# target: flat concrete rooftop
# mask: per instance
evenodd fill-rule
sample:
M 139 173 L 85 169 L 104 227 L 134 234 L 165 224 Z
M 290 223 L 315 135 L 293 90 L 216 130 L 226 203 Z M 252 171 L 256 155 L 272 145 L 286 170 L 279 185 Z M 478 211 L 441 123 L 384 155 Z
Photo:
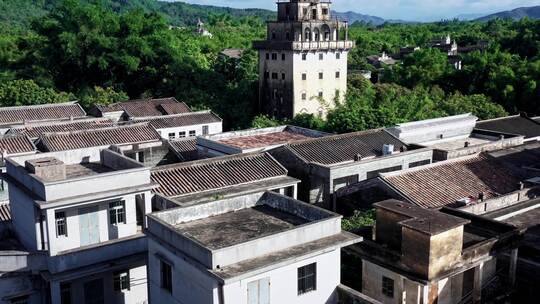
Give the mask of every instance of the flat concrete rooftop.
M 471 136 L 464 138 L 458 138 L 453 140 L 449 140 L 444 142 L 440 142 L 429 146 L 432 148 L 441 150 L 450 151 L 457 150 L 465 147 L 465 143 L 468 142 L 470 147 L 477 146 L 489 143 L 495 141 L 493 140 Z
M 78 164 L 66 165 L 66 175 L 67 179 L 76 178 L 85 176 L 89 176 L 115 171 L 115 170 L 100 163 L 96 162 L 92 163 L 84 163 Z
M 307 223 L 308 221 L 292 214 L 276 209 L 266 205 L 260 205 L 249 208 L 217 215 L 206 218 L 180 224 L 176 226 L 177 231 L 195 239 L 206 247 L 213 250 L 232 246 L 243 243 L 249 240 L 279 233 L 303 224 Z

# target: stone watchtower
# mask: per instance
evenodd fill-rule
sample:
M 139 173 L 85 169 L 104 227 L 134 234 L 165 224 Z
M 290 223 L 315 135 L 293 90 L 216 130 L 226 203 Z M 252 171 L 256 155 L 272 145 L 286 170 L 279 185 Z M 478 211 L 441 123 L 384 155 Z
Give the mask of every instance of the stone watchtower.
M 326 0 L 279 0 L 278 5 L 278 20 L 269 22 L 267 26 L 267 41 L 254 41 L 254 48 L 259 51 L 259 105 L 261 110 L 267 114 L 279 118 L 291 118 L 298 114 L 305 113 L 326 116 L 328 110 L 335 106 L 335 98 L 342 100 L 346 92 L 347 80 L 347 56 L 350 49 L 354 47 L 354 42 L 348 39 L 348 28 L 347 23 L 332 19 L 330 10 L 331 2 Z

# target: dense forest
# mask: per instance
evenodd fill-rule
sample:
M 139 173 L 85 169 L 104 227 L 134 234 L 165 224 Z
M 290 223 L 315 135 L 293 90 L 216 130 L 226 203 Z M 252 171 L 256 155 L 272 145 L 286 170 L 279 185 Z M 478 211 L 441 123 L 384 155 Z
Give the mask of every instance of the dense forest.
M 251 41 L 265 38 L 265 19 L 270 18 L 267 11 L 258 10 L 248 11 L 209 8 L 144 0 L 134 1 L 56 1 L 4 0 L 0 5 L 2 11 L 0 37 L 0 106 L 56 102 L 78 98 L 85 107 L 95 103 L 108 103 L 128 98 L 174 96 L 196 109 L 210 108 L 220 115 L 231 129 L 284 123 L 257 114 L 257 53 L 251 49 Z M 485 23 L 452 21 L 426 24 L 386 24 L 378 26 L 356 23 L 350 27 L 350 36 L 358 45 L 349 55 L 350 70 L 372 70 L 380 75 L 381 83 L 373 84 L 354 72 L 349 77 L 349 90 L 345 102 L 329 113 L 327 120 L 302 114 L 289 123 L 336 132 L 344 132 L 384 126 L 400 122 L 468 112 L 472 112 L 483 119 L 524 111 L 533 115 L 540 114 L 540 22 L 524 19 L 518 22 L 506 20 L 493 20 Z M 481 41 L 488 41 L 487 49 L 462 55 L 463 70 L 456 70 L 448 61 L 446 55 L 435 49 L 424 48 L 430 40 L 451 34 L 459 45 L 469 45 Z M 366 57 L 383 52 L 394 53 L 406 45 L 423 47 L 404 59 L 402 63 L 377 71 L 367 63 Z M 246 50 L 243 57 L 237 62 L 218 55 L 224 48 L 241 48 Z M 203 20 L 213 38 L 194 35 L 195 23 L 199 17 Z

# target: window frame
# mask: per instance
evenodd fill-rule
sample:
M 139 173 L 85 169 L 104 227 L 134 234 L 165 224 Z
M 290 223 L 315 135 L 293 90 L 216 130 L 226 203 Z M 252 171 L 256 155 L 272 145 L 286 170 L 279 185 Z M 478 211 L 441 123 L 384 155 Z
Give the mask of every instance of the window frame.
M 189 136 L 187 137 L 195 137 L 196 135 L 196 130 L 190 130 L 188 134 Z
M 320 61 L 324 60 L 324 55 L 325 54 L 321 53 L 319 55 L 319 60 L 322 60 Z
M 302 73 L 302 80 L 305 81 L 307 80 L 307 73 Z
M 304 53 L 302 55 L 302 60 L 305 61 L 307 60 L 307 55 L 308 54 Z
M 185 138 L 186 136 L 186 131 L 180 131 L 179 134 L 179 138 Z
M 208 135 L 209 133 L 209 126 L 207 125 L 203 125 L 202 128 L 202 135 Z
M 171 294 L 173 293 L 173 276 L 172 265 L 167 262 L 163 260 L 159 260 L 160 262 L 160 287 L 163 289 L 167 291 Z
M 126 224 L 126 212 L 125 201 L 123 200 L 117 200 L 119 201 L 110 202 L 109 205 L 109 221 L 110 225 L 111 225 L 118 226 L 116 225 Z
M 121 271 L 117 271 L 113 273 L 113 290 L 119 292 L 129 291 L 131 289 L 130 278 L 130 274 L 129 270 L 125 270 Z
M 336 79 L 340 79 L 341 78 L 341 74 L 340 71 L 336 71 L 335 73 L 335 77 Z
M 320 72 L 318 73 L 319 77 L 319 80 L 323 80 L 324 78 L 324 72 Z
M 340 52 L 336 52 L 336 60 L 340 60 L 341 58 L 341 53 Z
M 382 276 L 381 285 L 381 293 L 387 297 L 392 298 L 394 298 L 394 280 L 385 276 Z
M 313 263 L 297 268 L 297 291 L 299 296 L 317 290 L 317 263 Z
M 55 213 L 55 224 L 56 236 L 59 237 L 68 237 L 67 217 L 66 216 L 65 211 L 58 211 L 56 212 Z M 63 227 L 63 231 L 60 230 L 60 227 Z
M 174 132 L 170 133 L 168 133 L 168 139 L 170 140 L 174 140 L 176 137 L 176 133 Z

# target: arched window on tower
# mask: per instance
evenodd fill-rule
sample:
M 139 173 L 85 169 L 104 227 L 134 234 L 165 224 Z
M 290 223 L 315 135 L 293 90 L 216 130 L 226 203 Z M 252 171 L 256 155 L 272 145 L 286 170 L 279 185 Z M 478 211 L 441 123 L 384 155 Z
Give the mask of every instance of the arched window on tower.
M 305 29 L 304 40 L 307 41 L 311 41 L 311 30 L 308 28 Z
M 324 41 L 330 41 L 331 39 L 331 35 L 330 37 L 331 32 L 330 31 L 330 27 L 326 24 L 325 24 L 320 28 L 322 29 L 323 37 Z
M 320 32 L 318 28 L 315 28 L 314 31 L 314 36 L 313 40 L 316 41 L 320 41 Z

